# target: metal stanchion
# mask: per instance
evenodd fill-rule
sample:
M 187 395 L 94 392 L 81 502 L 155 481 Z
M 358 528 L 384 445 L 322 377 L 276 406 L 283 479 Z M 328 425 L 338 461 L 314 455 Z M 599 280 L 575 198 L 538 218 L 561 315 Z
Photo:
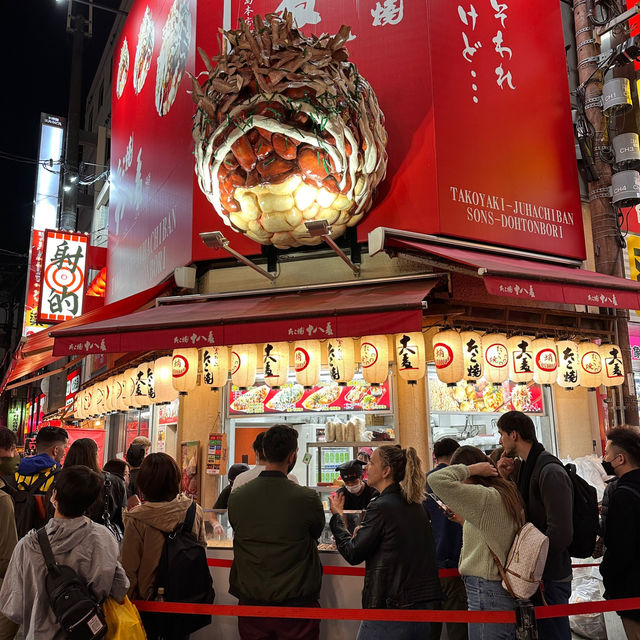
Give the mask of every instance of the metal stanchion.
M 516 602 L 515 614 L 516 612 L 516 640 L 538 640 L 538 635 L 535 614 L 535 609 L 530 600 L 522 600 L 518 599 Z

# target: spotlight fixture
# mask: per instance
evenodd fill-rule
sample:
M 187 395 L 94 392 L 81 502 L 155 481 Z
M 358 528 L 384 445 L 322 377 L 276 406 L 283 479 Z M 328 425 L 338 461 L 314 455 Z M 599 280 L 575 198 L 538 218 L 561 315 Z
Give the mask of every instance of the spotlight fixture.
M 331 248 L 350 268 L 356 277 L 360 277 L 360 265 L 353 263 L 348 257 L 340 248 L 330 236 L 331 228 L 326 219 L 307 221 L 304 223 L 311 237 L 322 237 L 323 239 Z
M 229 242 L 223 234 L 219 231 L 212 231 L 210 232 L 203 232 L 199 234 L 202 241 L 207 247 L 217 250 L 221 249 L 227 252 L 252 269 L 270 280 L 271 282 L 275 282 L 277 276 L 266 271 L 247 258 L 230 247 Z

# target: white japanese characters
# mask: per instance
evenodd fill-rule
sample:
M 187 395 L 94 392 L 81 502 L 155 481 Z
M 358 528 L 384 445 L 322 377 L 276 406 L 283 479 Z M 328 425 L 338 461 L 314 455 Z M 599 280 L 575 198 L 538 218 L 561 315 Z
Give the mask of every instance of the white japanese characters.
M 384 0 L 383 3 L 377 2 L 375 8 L 370 11 L 373 18 L 372 25 L 376 27 L 378 26 L 397 25 L 403 20 L 404 14 L 404 9 L 403 0 Z

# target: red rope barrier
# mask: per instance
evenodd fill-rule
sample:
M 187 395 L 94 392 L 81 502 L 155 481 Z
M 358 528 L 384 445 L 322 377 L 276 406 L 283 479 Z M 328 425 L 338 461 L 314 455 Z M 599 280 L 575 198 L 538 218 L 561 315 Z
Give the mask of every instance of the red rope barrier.
M 324 575 L 340 575 L 361 577 L 365 575 L 365 569 L 361 567 L 351 567 L 326 565 L 322 567 Z M 225 559 L 207 558 L 208 566 L 214 567 L 229 568 L 232 566 L 232 560 Z M 439 569 L 439 577 L 456 577 L 460 575 L 457 569 Z M 579 564 L 571 565 L 575 568 L 597 567 L 601 565 L 595 563 L 590 564 Z
M 140 611 L 192 614 L 202 614 L 235 617 L 295 618 L 308 619 L 353 620 L 433 622 L 493 623 L 515 623 L 515 611 L 462 611 L 375 609 L 347 609 L 296 607 L 192 604 L 148 601 L 136 601 L 135 604 Z M 640 609 L 640 597 L 622 599 L 560 605 L 540 606 L 535 608 L 536 618 L 541 619 L 636 609 Z

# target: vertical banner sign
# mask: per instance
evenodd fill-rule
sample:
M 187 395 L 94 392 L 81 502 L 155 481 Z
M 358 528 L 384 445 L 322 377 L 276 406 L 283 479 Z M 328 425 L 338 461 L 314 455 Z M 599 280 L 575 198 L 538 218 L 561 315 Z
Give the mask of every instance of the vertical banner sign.
M 157 284 L 176 267 L 190 263 L 192 242 L 193 144 L 191 134 L 193 103 L 190 95 L 191 81 L 187 75 L 195 70 L 195 36 L 196 0 L 144 0 L 133 3 L 114 54 L 112 107 L 111 188 L 109 214 L 108 273 L 107 304 Z
M 44 230 L 57 227 L 57 219 L 59 202 L 60 170 L 65 127 L 65 120 L 56 116 L 41 114 L 39 151 L 38 156 L 40 163 L 38 167 L 32 221 L 31 239 L 22 336 L 28 336 L 41 330 L 47 326 L 37 320 L 40 297 L 41 273 L 44 245 Z
M 44 231 L 32 229 L 32 243 L 30 251 L 28 274 L 28 278 L 23 325 L 23 336 L 29 336 L 47 327 L 48 325 L 39 323 L 37 318 L 41 291 L 42 265 L 44 254 Z
M 45 234 L 45 241 L 44 258 L 42 268 L 42 284 L 38 315 L 39 322 L 58 323 L 80 316 L 82 312 L 86 274 L 86 262 L 88 242 L 88 236 L 80 234 L 47 230 Z
M 65 407 L 73 406 L 74 400 L 78 392 L 80 387 L 81 373 L 81 369 L 76 369 L 67 374 L 66 387 L 66 394 Z
M 640 281 L 640 235 L 629 232 L 626 238 L 626 243 L 628 258 L 628 276 L 631 280 Z M 635 215 L 635 208 L 631 210 L 631 215 Z M 640 315 L 640 310 L 635 310 L 636 315 Z

